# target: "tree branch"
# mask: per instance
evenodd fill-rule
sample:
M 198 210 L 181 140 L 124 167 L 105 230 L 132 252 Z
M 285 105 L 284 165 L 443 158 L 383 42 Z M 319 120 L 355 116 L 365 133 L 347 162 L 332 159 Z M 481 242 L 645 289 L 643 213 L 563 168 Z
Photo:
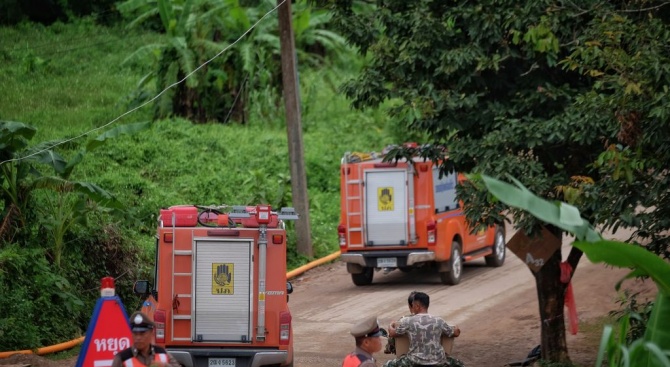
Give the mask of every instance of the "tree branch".
M 572 269 L 572 273 L 570 277 L 572 278 L 577 268 L 579 262 L 583 254 L 581 250 L 576 247 L 572 246 L 571 250 L 566 261 L 567 261 L 567 263 L 571 265 Z
M 670 2 L 666 2 L 656 6 L 634 10 L 622 10 L 619 12 L 626 13 L 641 12 L 659 9 L 660 8 L 666 5 L 670 4 Z

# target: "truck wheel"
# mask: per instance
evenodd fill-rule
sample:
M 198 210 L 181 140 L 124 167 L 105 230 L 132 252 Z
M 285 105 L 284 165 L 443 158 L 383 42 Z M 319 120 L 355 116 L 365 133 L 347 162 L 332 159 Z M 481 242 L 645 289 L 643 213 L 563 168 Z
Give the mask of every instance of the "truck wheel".
M 373 268 L 371 267 L 364 267 L 362 273 L 355 274 L 351 274 L 352 280 L 355 285 L 360 286 L 370 285 L 372 283 L 373 277 Z
M 497 225 L 496 231 L 494 237 L 494 242 L 492 248 L 492 254 L 485 257 L 486 265 L 493 267 L 499 267 L 503 265 L 505 260 L 506 254 L 505 234 L 503 227 Z
M 461 246 L 458 241 L 454 240 L 452 243 L 452 248 L 450 264 L 450 270 L 446 272 L 439 272 L 441 280 L 444 284 L 451 285 L 455 285 L 459 283 L 461 279 L 463 267 L 462 255 L 461 250 Z

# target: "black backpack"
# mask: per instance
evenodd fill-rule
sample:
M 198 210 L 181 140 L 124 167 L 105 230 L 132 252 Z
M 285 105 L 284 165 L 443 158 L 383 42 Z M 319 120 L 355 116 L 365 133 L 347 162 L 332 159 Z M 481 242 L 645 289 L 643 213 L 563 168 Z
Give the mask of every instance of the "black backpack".
M 517 362 L 513 362 L 506 365 L 507 366 L 520 366 L 522 367 L 529 366 L 534 362 L 540 359 L 541 355 L 541 345 L 538 345 L 532 349 L 528 354 L 525 360 Z

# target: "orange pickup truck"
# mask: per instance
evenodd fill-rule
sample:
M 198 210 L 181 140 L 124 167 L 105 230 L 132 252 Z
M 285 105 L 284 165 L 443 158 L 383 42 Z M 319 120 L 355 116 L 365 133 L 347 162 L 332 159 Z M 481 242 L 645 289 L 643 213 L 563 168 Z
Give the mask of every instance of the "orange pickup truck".
M 438 167 L 430 161 L 415 157 L 412 161 L 384 162 L 381 155 L 374 153 L 346 153 L 341 162 L 341 211 L 338 235 L 342 261 L 346 262 L 354 284 L 359 286 L 372 284 L 375 269 L 410 271 L 415 267 L 430 266 L 437 270 L 443 283 L 452 285 L 460 283 L 464 262 L 484 257 L 487 265 L 496 267 L 503 266 L 506 254 L 504 225 L 489 227 L 485 230 L 474 233 L 469 228 L 462 210 L 462 202 L 456 197 L 456 185 L 466 178 L 461 174 L 454 172 L 440 176 Z

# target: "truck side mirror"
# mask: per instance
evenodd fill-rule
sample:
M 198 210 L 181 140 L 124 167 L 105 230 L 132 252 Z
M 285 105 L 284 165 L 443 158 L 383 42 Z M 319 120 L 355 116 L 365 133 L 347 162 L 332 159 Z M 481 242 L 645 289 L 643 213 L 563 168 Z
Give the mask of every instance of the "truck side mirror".
M 134 283 L 133 292 L 138 295 L 143 296 L 147 296 L 150 294 L 151 288 L 150 283 L 146 280 L 139 280 Z
M 286 300 L 288 304 L 289 300 L 289 293 L 290 295 L 293 291 L 293 287 L 291 283 L 292 282 L 287 281 L 287 298 Z

